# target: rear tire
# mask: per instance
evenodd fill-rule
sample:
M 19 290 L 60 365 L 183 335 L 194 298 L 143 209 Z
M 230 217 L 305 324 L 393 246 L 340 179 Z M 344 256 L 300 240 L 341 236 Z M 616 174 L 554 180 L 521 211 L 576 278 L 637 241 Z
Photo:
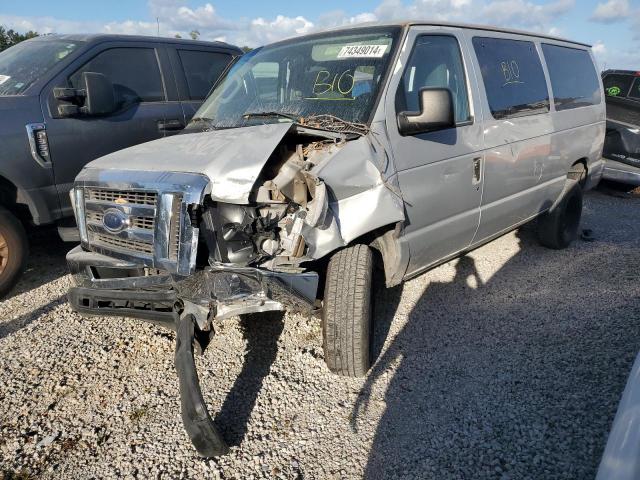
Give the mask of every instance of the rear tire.
M 364 376 L 370 368 L 370 343 L 372 327 L 372 283 L 374 262 L 372 249 L 365 245 L 356 245 L 340 251 L 333 255 L 329 263 L 327 271 L 323 310 L 323 345 L 326 364 L 332 372 L 342 376 L 359 377 Z
M 559 201 L 548 211 L 540 216 L 538 222 L 538 236 L 541 244 L 549 248 L 556 249 L 563 249 L 568 247 L 577 237 L 581 218 L 583 199 L 582 189 L 578 180 L 568 179 Z
M 26 262 L 28 255 L 28 242 L 24 228 L 21 222 L 10 212 L 4 208 L 0 207 L 0 298 L 4 297 L 15 286 L 26 266 Z

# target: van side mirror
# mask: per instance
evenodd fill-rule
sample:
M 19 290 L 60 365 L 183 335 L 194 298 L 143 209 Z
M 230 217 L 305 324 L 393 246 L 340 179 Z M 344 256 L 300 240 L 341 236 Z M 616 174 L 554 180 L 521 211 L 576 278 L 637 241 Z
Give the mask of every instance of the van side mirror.
M 454 111 L 453 100 L 451 92 L 448 88 L 422 88 L 419 92 L 419 96 L 420 112 L 409 112 L 407 111 L 398 113 L 398 126 L 400 134 L 404 136 L 412 135 L 455 127 Z
M 85 98 L 84 105 L 80 110 L 81 113 L 89 115 L 104 115 L 116 111 L 117 105 L 115 90 L 110 80 L 104 74 L 93 72 L 84 72 L 82 75 L 83 83 L 85 87 Z

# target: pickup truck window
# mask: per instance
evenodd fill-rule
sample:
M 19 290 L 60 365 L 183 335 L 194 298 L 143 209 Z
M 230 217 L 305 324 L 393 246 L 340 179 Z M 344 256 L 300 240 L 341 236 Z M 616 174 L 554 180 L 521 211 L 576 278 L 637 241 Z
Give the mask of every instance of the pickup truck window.
M 480 66 L 483 79 L 491 112 L 494 118 L 499 119 L 549 112 L 550 107 L 549 97 L 544 73 L 539 55 L 533 42 L 498 38 L 482 37 L 473 37 L 473 44 Z
M 636 78 L 633 83 L 629 93 L 628 97 L 634 99 L 640 99 L 640 77 L 636 77 Z
M 207 121 L 212 128 L 233 128 L 256 124 L 289 121 L 324 115 L 344 121 L 362 124 L 367 123 L 377 99 L 380 87 L 390 64 L 400 31 L 398 27 L 368 28 L 350 32 L 321 34 L 278 43 L 257 49 L 242 56 L 208 98 L 195 116 L 196 121 Z
M 620 97 L 625 98 L 627 96 L 634 78 L 633 76 L 626 74 L 608 74 L 603 79 L 604 90 L 607 96 L 614 97 Z
M 95 72 L 104 74 L 112 83 L 118 95 L 124 103 L 152 102 L 165 100 L 165 93 L 155 50 L 151 48 L 134 48 L 114 48 L 103 51 L 89 61 L 69 77 L 72 88 L 83 88 L 80 84 L 82 72 Z
M 590 55 L 587 50 L 578 49 L 548 44 L 541 44 L 551 82 L 556 110 L 564 110 L 600 104 L 601 100 L 600 87 L 596 70 Z
M 0 96 L 11 95 L 20 95 L 30 86 L 53 67 L 82 45 L 83 42 L 41 39 L 22 42 L 0 53 Z
M 231 55 L 216 52 L 189 50 L 177 50 L 187 82 L 188 92 L 191 100 L 203 100 L 207 95 L 215 83 L 231 60 Z
M 396 111 L 419 111 L 419 91 L 423 88 L 448 88 L 451 92 L 453 97 L 455 118 L 456 122 L 464 122 L 469 120 L 470 116 L 468 95 L 464 68 L 458 42 L 454 36 L 424 35 L 417 38 L 410 58 L 402 78 L 396 101 Z

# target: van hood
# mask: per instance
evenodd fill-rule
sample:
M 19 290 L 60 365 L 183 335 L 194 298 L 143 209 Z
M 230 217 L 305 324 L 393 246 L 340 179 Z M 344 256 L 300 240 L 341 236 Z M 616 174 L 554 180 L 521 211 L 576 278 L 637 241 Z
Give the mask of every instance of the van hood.
M 105 170 L 132 171 L 180 172 L 200 174 L 207 176 L 210 182 L 210 194 L 212 199 L 225 202 L 245 204 L 249 202 L 250 193 L 264 166 L 273 152 L 293 125 L 292 123 L 277 123 L 262 125 L 171 136 L 118 151 L 100 158 L 88 164 L 85 168 Z

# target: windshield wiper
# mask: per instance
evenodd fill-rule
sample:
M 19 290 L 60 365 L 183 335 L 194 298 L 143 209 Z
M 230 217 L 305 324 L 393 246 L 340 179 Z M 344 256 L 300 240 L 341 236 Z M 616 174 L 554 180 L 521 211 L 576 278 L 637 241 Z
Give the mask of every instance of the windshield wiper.
M 299 123 L 299 117 L 289 114 L 283 112 L 271 111 L 267 111 L 263 112 L 248 112 L 243 114 L 242 116 L 244 119 L 255 118 L 271 118 L 275 117 L 284 118 L 288 119 L 295 123 Z

